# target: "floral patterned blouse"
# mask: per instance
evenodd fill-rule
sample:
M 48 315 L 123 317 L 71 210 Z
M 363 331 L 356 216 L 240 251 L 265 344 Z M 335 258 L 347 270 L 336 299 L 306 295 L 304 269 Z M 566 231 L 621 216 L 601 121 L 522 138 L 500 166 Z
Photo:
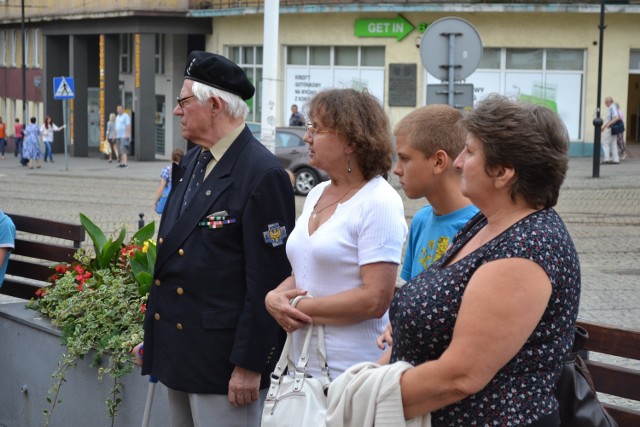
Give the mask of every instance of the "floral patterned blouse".
M 552 292 L 547 308 L 533 333 L 516 356 L 503 367 L 482 391 L 432 413 L 432 426 L 512 426 L 529 425 L 543 416 L 551 413 L 559 406 L 552 392 L 561 370 L 563 355 L 571 350 L 574 337 L 574 326 L 578 313 L 581 282 L 579 260 L 574 245 L 564 224 L 554 209 L 544 209 L 528 215 L 492 240 L 452 265 L 445 266 L 448 260 L 486 224 L 486 219 L 480 212 L 459 232 L 448 252 L 430 267 L 402 287 L 392 301 L 390 314 L 394 337 L 391 362 L 402 360 L 415 365 L 439 358 L 449 345 L 465 288 L 476 269 L 485 263 L 504 258 L 515 257 L 529 259 L 540 265 L 550 277 Z M 469 348 L 468 357 L 474 358 L 474 350 Z

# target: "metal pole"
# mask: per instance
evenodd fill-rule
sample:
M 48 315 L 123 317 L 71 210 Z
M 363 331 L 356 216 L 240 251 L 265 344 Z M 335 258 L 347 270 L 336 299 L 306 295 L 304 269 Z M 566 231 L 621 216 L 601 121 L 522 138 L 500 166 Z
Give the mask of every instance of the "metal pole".
M 455 86 L 454 82 L 455 76 L 455 41 L 456 33 L 448 33 L 449 54 L 448 63 L 449 63 L 448 74 L 448 105 L 454 107 L 454 96 Z
M 593 171 L 592 178 L 599 178 L 600 153 L 601 147 L 601 129 L 603 124 L 603 120 L 600 115 L 601 99 L 602 71 L 603 44 L 605 24 L 604 26 L 605 9 L 605 0 L 601 0 L 600 20 L 599 29 L 600 30 L 599 37 L 599 49 L 598 68 L 597 91 L 597 101 L 596 116 L 593 121 L 594 129 L 594 141 L 593 164 Z
M 21 20 L 22 42 L 22 88 L 23 110 L 23 126 L 26 126 L 27 120 L 27 107 L 26 84 L 26 42 L 25 19 L 25 7 L 24 0 L 21 0 Z
M 69 123 L 67 122 L 68 116 L 68 108 L 69 101 L 66 99 L 62 101 L 63 103 L 63 122 L 65 126 L 64 133 L 64 148 L 65 166 L 65 170 L 68 171 L 68 158 L 67 147 L 69 139 L 68 137 L 70 132 L 69 127 Z M 55 92 L 55 87 L 54 90 Z
M 275 151 L 275 137 L 277 102 L 277 86 L 278 76 L 277 76 L 279 32 L 279 0 L 265 0 L 264 5 L 263 56 L 263 76 L 261 84 L 262 105 L 261 128 L 261 141 L 273 154 Z M 254 105 L 257 109 L 257 97 L 254 97 Z

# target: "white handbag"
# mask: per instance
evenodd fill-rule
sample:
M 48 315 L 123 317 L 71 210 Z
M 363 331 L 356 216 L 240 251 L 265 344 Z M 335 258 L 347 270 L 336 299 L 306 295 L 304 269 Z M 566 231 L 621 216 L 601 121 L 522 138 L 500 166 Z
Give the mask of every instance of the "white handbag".
M 327 403 L 327 390 L 330 383 L 329 372 L 326 360 L 326 351 L 323 325 L 309 325 L 301 355 L 297 362 L 294 366 L 293 341 L 293 334 L 289 332 L 280 358 L 271 376 L 271 382 L 264 405 L 261 424 L 262 427 L 324 427 Z M 315 330 L 318 336 L 318 359 L 321 365 L 321 376 L 317 378 L 308 376 L 306 370 L 308 360 L 309 346 Z

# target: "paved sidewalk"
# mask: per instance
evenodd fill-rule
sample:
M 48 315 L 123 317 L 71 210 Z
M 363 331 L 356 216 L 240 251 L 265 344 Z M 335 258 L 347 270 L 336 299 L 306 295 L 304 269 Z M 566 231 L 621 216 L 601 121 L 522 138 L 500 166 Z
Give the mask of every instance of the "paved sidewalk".
M 578 250 L 582 269 L 582 290 L 580 318 L 640 330 L 640 207 L 640 145 L 631 145 L 630 150 L 633 156 L 618 165 L 600 165 L 600 178 L 592 178 L 593 165 L 591 158 L 571 158 L 568 176 L 562 188 L 557 209 L 568 227 Z M 28 169 L 19 165 L 18 161 L 10 156 L 0 162 L 0 209 L 6 212 L 79 223 L 78 213 L 82 212 L 99 225 L 105 232 L 114 233 L 123 225 L 136 231 L 141 213 L 145 222 L 160 220 L 153 210 L 153 202 L 161 171 L 166 162 L 143 162 L 129 161 L 129 168 L 120 168 L 114 163 L 110 164 L 97 155 L 87 158 L 70 158 L 67 163 L 62 155 L 56 155 L 56 163 L 44 163 L 40 169 Z M 399 189 L 404 201 L 407 221 L 411 221 L 415 212 L 424 204 L 424 200 L 408 200 Z M 296 196 L 296 205 L 299 213 L 305 198 Z M 11 301 L 10 297 L 0 296 L 0 303 Z M 397 181 L 394 176 L 391 181 L 397 188 Z M 92 246 L 87 236 L 87 247 Z M 612 400 L 605 396 L 602 400 Z

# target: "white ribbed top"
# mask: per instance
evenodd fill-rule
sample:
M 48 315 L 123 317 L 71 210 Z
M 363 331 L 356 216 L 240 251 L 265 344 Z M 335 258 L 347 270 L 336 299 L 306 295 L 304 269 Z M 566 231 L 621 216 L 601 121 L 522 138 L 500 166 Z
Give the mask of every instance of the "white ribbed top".
M 361 286 L 360 267 L 367 264 L 378 262 L 400 263 L 403 244 L 407 232 L 407 228 L 402 201 L 397 192 L 382 178 L 378 177 L 371 180 L 346 202 L 338 204 L 333 215 L 310 236 L 308 232 L 308 221 L 314 206 L 329 182 L 321 183 L 308 194 L 303 210 L 288 240 L 286 249 L 298 288 L 306 290 L 315 297 L 328 296 Z M 332 379 L 356 363 L 366 361 L 376 361 L 382 354 L 374 342 L 389 322 L 386 313 L 382 318 L 369 320 L 345 326 L 325 326 L 325 336 L 328 362 Z M 297 361 L 307 328 L 294 332 L 294 345 Z M 319 374 L 316 353 L 312 350 L 309 363 L 309 372 L 314 376 Z M 317 348 L 317 344 L 312 342 L 311 350 Z

